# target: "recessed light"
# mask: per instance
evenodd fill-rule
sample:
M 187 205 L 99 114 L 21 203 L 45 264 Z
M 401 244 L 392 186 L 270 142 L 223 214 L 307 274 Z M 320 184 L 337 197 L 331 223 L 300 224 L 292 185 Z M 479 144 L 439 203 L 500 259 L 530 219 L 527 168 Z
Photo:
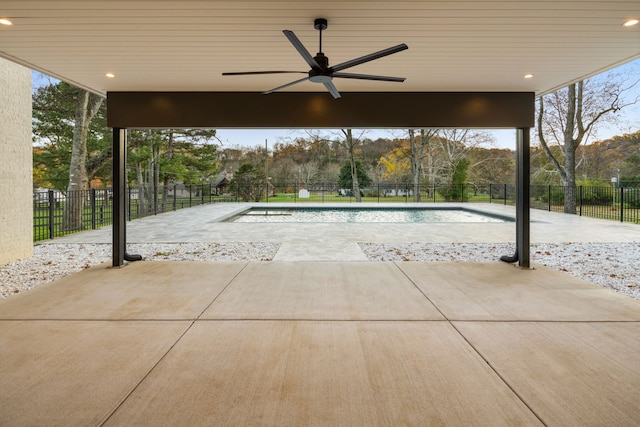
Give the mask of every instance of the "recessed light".
M 5 25 L 13 25 L 13 23 L 8 19 L 4 18 L 0 18 L 0 24 Z
M 530 74 L 525 74 L 524 77 L 525 79 L 529 79 L 533 78 L 534 75 L 529 73 Z
M 109 78 L 115 78 L 115 74 L 111 73 L 106 73 L 105 76 Z
M 637 19 L 628 19 L 623 25 L 626 27 L 630 27 L 638 24 L 639 22 L 639 20 Z

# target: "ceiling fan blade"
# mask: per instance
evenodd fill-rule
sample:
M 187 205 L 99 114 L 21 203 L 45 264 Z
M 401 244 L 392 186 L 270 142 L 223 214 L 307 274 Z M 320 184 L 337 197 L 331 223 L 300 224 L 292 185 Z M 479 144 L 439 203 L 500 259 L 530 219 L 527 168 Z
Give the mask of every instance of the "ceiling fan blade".
M 299 71 L 250 71 L 248 72 L 226 72 L 222 73 L 223 76 L 238 75 L 251 75 L 272 74 L 281 74 L 290 73 L 303 74 L 307 74 L 307 72 Z
M 335 99 L 337 99 L 341 97 L 341 96 L 337 89 L 333 83 L 333 82 L 329 80 L 330 81 L 324 81 L 323 83 L 324 85 L 334 98 Z
M 400 77 L 379 76 L 375 75 L 358 74 L 348 73 L 334 72 L 331 77 L 348 78 L 352 79 L 373 80 L 381 81 L 398 82 L 404 82 L 406 78 Z
M 286 84 L 267 91 L 263 92 L 263 94 L 269 94 L 280 90 L 299 83 L 309 80 L 309 76 L 304 78 L 300 79 Z
M 399 45 L 382 50 L 374 53 L 357 58 L 352 60 L 341 63 L 330 68 L 334 71 L 339 71 L 377 59 L 408 49 L 407 45 L 403 43 Z
M 295 48 L 311 68 L 314 69 L 320 70 L 321 68 L 317 61 L 313 58 L 309 52 L 293 32 L 289 30 L 283 30 L 283 32 L 288 39 Z

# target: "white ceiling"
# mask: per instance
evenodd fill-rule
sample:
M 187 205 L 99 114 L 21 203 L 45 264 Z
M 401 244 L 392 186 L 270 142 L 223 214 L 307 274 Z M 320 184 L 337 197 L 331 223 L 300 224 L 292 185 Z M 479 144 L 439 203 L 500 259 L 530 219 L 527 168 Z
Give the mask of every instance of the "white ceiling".
M 329 26 L 323 34 L 323 51 L 335 64 L 401 43 L 409 45 L 408 50 L 349 69 L 344 72 L 407 77 L 404 83 L 335 79 L 334 83 L 341 92 L 356 91 L 532 91 L 542 94 L 640 57 L 640 25 L 625 28 L 622 24 L 629 18 L 640 18 L 640 0 L 578 0 L 354 1 L 241 1 L 75 0 L 59 1 L 1 0 L 0 18 L 9 18 L 14 26 L 0 25 L 0 56 L 97 92 L 118 91 L 264 91 L 305 76 L 289 75 L 221 76 L 221 72 L 272 70 L 308 71 L 308 66 L 282 33 L 282 29 L 291 29 L 314 56 L 318 47 L 318 33 L 313 27 L 314 18 L 328 18 Z M 322 85 L 306 82 L 286 90 L 315 91 L 325 90 Z M 526 73 L 534 74 L 533 79 L 523 79 Z M 115 73 L 115 78 L 104 77 L 107 72 Z

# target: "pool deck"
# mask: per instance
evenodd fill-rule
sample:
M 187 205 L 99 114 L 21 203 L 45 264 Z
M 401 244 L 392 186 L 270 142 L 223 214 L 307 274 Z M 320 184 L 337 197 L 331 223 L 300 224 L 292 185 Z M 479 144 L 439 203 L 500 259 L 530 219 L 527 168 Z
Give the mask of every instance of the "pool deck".
M 359 246 L 357 242 L 385 243 L 515 243 L 515 222 L 477 224 L 473 223 L 320 223 L 316 224 L 276 223 L 235 223 L 222 221 L 252 207 L 310 207 L 339 208 L 364 206 L 381 208 L 390 207 L 404 208 L 421 204 L 390 203 L 386 204 L 355 204 L 307 203 L 301 204 L 248 203 L 204 205 L 145 218 L 127 223 L 127 243 L 157 242 L 162 243 L 185 242 L 279 242 L 280 247 L 274 260 L 305 261 L 364 261 L 368 259 Z M 531 243 L 601 242 L 640 242 L 640 225 L 568 215 L 538 210 L 531 210 Z M 111 226 L 97 230 L 79 233 L 55 239 L 50 243 L 111 243 Z M 515 207 L 496 204 L 478 204 L 466 203 L 462 207 L 515 218 Z M 424 207 L 455 207 L 461 204 L 425 203 Z
M 633 426 L 640 422 L 640 302 L 545 267 L 524 270 L 502 263 L 369 262 L 358 259 L 300 260 L 295 252 L 271 262 L 134 262 L 122 268 L 94 267 L 0 302 L 0 425 L 156 426 L 267 425 L 289 426 L 483 425 Z M 425 227 L 413 224 L 357 225 L 314 224 L 312 229 L 279 224 L 239 224 L 214 222 L 238 207 L 213 205 L 161 215 L 129 224 L 129 242 L 172 241 L 291 241 L 291 252 L 304 242 L 320 245 L 332 236 L 342 241 L 461 241 L 514 241 L 515 224 L 494 224 L 480 232 L 456 223 Z M 532 211 L 532 241 L 640 241 L 640 226 Z M 99 242 L 111 235 L 102 230 L 66 237 L 65 241 Z M 508 213 L 509 207 L 491 207 Z

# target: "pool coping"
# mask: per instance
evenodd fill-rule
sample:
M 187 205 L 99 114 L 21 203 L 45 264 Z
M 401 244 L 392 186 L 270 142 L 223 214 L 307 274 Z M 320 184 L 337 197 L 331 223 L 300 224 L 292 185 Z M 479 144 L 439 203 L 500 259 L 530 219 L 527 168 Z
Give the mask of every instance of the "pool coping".
M 318 210 L 320 209 L 329 210 L 418 210 L 461 211 L 483 215 L 488 217 L 502 220 L 506 222 L 516 222 L 515 215 L 506 214 L 475 208 L 469 207 L 456 203 L 443 203 L 426 205 L 422 204 L 400 205 L 396 204 L 362 203 L 349 204 L 337 203 L 312 203 L 314 202 L 293 204 L 289 203 L 279 203 L 257 202 L 240 207 L 236 210 L 222 215 L 216 219 L 216 222 L 232 222 L 233 219 L 244 214 L 249 211 L 256 209 L 266 210 L 270 209 L 307 210 Z M 368 223 L 366 220 L 361 223 Z

